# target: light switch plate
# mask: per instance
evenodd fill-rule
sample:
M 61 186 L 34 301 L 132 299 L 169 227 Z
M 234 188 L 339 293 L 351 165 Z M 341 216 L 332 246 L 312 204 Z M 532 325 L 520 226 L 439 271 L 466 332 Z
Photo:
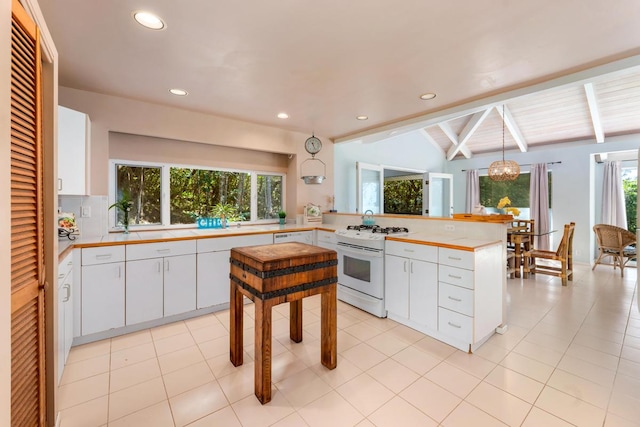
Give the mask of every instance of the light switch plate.
M 91 207 L 89 206 L 82 206 L 81 209 L 81 217 L 91 217 Z

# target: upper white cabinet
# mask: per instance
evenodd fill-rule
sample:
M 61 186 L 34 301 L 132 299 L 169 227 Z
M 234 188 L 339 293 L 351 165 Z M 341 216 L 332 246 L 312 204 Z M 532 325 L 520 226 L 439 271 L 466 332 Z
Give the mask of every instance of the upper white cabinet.
M 90 129 L 90 121 L 88 115 L 62 106 L 58 106 L 58 194 L 63 195 L 87 195 L 89 187 L 88 182 L 89 171 L 88 166 L 88 153 Z

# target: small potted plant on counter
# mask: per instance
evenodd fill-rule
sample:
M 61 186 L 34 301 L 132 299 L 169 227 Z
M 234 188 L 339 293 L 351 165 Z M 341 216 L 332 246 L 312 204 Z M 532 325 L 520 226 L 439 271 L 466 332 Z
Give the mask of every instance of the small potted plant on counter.
M 282 210 L 281 209 L 278 213 L 279 220 L 279 224 L 282 225 L 284 225 L 285 224 L 286 212 Z
M 123 215 L 122 223 L 124 230 L 124 234 L 129 234 L 129 213 L 133 204 L 129 192 L 123 191 L 120 199 L 109 207 L 109 210 L 114 207 L 121 211 Z

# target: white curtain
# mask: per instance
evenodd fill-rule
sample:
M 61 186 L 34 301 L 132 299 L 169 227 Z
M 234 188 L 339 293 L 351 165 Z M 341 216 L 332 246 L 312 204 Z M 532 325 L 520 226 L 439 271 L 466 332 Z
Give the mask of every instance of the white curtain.
M 472 213 L 475 207 L 480 204 L 480 197 L 479 178 L 478 169 L 472 170 L 466 170 L 466 192 L 465 213 Z
M 627 229 L 627 223 L 625 199 L 622 182 L 620 161 L 606 161 L 604 165 L 601 218 L 601 223 L 613 225 Z
M 548 202 L 549 198 L 548 189 L 548 173 L 546 163 L 540 163 L 531 165 L 530 178 L 530 218 L 535 220 L 535 230 L 536 234 L 543 234 L 535 237 L 534 248 L 544 250 L 550 250 L 549 235 L 544 233 L 548 233 L 550 228 L 549 211 L 549 206 Z

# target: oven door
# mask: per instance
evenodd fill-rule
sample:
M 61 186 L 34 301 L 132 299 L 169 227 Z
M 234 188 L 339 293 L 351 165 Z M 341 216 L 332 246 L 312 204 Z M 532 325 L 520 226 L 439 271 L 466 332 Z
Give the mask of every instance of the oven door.
M 366 248 L 354 245 L 348 243 L 338 242 L 337 249 L 339 262 L 338 279 L 338 283 L 342 285 L 379 299 L 383 299 L 384 291 L 383 250 L 377 249 Z

